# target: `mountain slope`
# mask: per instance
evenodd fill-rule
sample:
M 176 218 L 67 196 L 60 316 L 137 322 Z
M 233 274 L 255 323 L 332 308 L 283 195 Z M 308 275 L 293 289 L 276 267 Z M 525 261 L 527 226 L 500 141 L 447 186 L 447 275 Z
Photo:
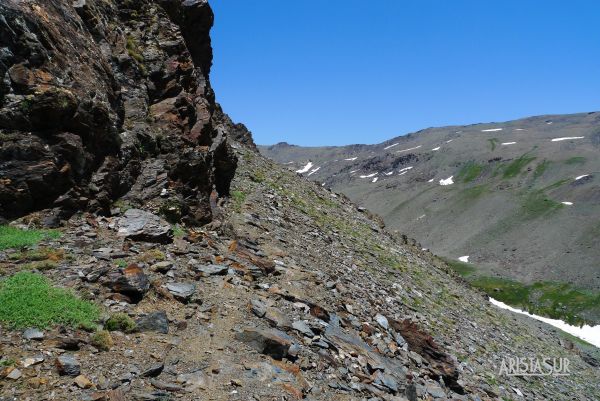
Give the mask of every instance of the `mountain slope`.
M 0 31 L 30 47 L 13 59 L 14 44 L 0 56 L 24 62 L 12 75 L 31 78 L 16 85 L 9 70 L 2 70 L 3 119 L 18 107 L 18 127 L 2 127 L 2 172 L 13 178 L 2 178 L 2 212 L 11 225 L 0 227 L 0 400 L 70 400 L 121 401 L 310 399 L 315 400 L 595 400 L 600 398 L 598 351 L 541 323 L 498 309 L 433 255 L 384 230 L 379 218 L 359 209 L 347 199 L 301 177 L 258 154 L 247 130 L 224 115 L 214 101 L 208 80 L 211 50 L 208 34 L 213 15 L 206 0 L 109 1 L 9 1 L 1 4 Z M 79 76 L 89 82 L 58 81 L 76 99 L 78 111 L 44 130 L 25 129 L 41 108 L 50 116 L 65 104 L 48 102 L 38 78 L 87 68 L 94 52 L 121 86 L 112 113 L 95 115 L 120 134 L 114 148 L 98 150 L 92 144 L 99 131 L 76 130 L 64 138 L 79 120 L 86 109 L 84 82 L 108 91 L 96 75 Z M 558 358 L 544 363 L 544 372 L 557 367 L 559 357 L 569 360 L 570 376 L 517 377 L 501 370 L 512 358 Z M 62 71 L 64 54 L 66 48 L 74 69 Z M 34 186 L 46 184 L 50 193 L 37 194 Z M 17 106 L 25 99 L 32 99 L 33 108 Z M 79 139 L 83 148 L 64 153 Z M 53 57 L 43 58 L 43 49 L 52 49 Z M 94 95 L 101 105 L 106 92 Z M 84 42 L 95 50 L 79 49 Z M 17 164 L 28 174 L 19 176 Z M 56 230 L 43 229 L 50 221 Z M 72 168 L 85 167 L 78 176 Z
M 600 249 L 597 245 L 600 235 L 600 113 L 534 117 L 509 122 L 426 129 L 417 133 L 395 138 L 379 145 L 355 145 L 340 147 L 306 148 L 282 144 L 259 148 L 263 154 L 334 190 L 343 192 L 353 200 L 382 216 L 389 227 L 409 234 L 437 254 L 455 260 L 465 256 L 485 276 L 500 276 L 528 283 L 547 281 L 570 283 L 580 289 L 597 291 L 600 287 L 599 273 Z M 595 310 L 585 318 L 597 320 L 600 316 Z

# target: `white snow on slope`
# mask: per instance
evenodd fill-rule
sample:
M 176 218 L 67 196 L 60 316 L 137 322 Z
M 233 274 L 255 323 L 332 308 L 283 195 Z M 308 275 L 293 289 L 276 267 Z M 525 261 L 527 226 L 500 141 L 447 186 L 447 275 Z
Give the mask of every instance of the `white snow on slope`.
M 501 143 L 502 146 L 504 146 L 516 144 L 516 142 L 504 142 L 506 143 Z
M 295 171 L 298 173 L 305 173 L 309 171 L 313 166 L 313 163 L 309 161 L 302 169 Z
M 449 139 L 451 140 L 447 140 L 446 143 L 449 143 L 453 141 L 453 139 Z
M 373 173 L 369 175 L 361 175 L 360 178 L 371 178 L 377 175 L 379 173 L 375 172 L 377 173 Z
M 470 256 L 466 255 L 468 256 L 462 256 L 457 259 L 462 262 L 467 263 L 469 262 L 469 258 Z
M 401 172 L 407 171 L 413 169 L 413 166 L 408 166 L 410 167 L 403 168 L 398 171 Z
M 492 128 L 494 129 L 489 129 L 481 130 L 481 132 L 492 132 L 501 131 L 504 129 L 502 128 Z
M 440 185 L 445 186 L 454 184 L 453 177 L 453 176 L 448 177 L 450 178 L 445 179 L 441 179 L 439 182 Z
M 400 144 L 399 143 L 395 143 L 386 147 L 384 147 L 384 150 L 386 150 L 396 146 Z
M 383 174 L 386 174 L 384 175 L 388 176 L 393 174 L 393 171 L 391 171 Z
M 306 176 L 310 176 L 315 173 L 319 170 L 320 170 L 321 167 L 318 167 L 314 169 L 310 171 L 310 173 Z
M 557 142 L 566 140 L 577 139 L 582 139 L 586 137 L 582 136 L 578 136 L 576 137 L 563 137 L 555 138 L 550 141 L 555 142 Z
M 343 159 L 346 161 L 353 161 L 357 159 L 357 157 L 355 157 L 351 158 Z
M 564 201 L 560 203 L 562 203 L 562 204 L 570 206 L 573 205 L 573 202 Z
M 402 171 L 404 172 L 400 172 L 399 175 L 400 176 L 401 176 L 407 173 L 409 171 Z
M 435 147 L 437 148 L 433 148 L 432 151 L 437 151 L 442 147 Z
M 379 177 L 374 177 L 376 178 L 373 178 L 372 182 L 374 183 L 377 182 L 378 178 Z
M 513 130 L 518 131 L 524 131 L 524 129 L 520 128 L 516 128 Z
M 408 151 L 418 149 L 422 147 L 422 145 L 421 145 L 411 148 L 400 150 L 395 152 L 398 153 L 404 152 Z
M 536 320 L 541 321 L 557 328 L 586 341 L 600 348 L 600 325 L 594 326 L 585 325 L 581 327 L 570 325 L 558 319 L 552 319 L 528 313 L 528 312 L 512 307 L 504 303 L 491 298 L 489 298 L 490 303 L 502 309 L 508 310 L 512 312 L 528 316 Z
M 354 171 L 350 171 L 350 174 L 357 172 L 359 170 L 352 170 Z
M 433 177 L 432 179 L 428 180 L 429 184 L 430 183 L 434 181 Z
M 582 175 L 575 178 L 576 181 L 584 178 L 589 176 L 589 174 L 584 174 L 586 175 Z

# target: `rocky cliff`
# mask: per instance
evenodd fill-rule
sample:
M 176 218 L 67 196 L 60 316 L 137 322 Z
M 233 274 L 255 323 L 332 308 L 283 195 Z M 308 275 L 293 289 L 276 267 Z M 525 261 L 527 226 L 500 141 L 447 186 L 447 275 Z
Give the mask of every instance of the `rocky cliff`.
M 61 0 L 27 1 L 9 0 L 0 3 L 0 170 L 0 216 L 9 219 L 40 209 L 53 209 L 46 219 L 50 225 L 80 209 L 109 214 L 113 200 L 123 197 L 130 203 L 163 210 L 171 219 L 203 224 L 211 219 L 210 195 L 227 195 L 237 162 L 227 143 L 227 132 L 241 130 L 220 110 L 209 82 L 212 54 L 209 32 L 213 22 L 213 14 L 207 2 L 201 0 L 111 1 L 89 0 Z

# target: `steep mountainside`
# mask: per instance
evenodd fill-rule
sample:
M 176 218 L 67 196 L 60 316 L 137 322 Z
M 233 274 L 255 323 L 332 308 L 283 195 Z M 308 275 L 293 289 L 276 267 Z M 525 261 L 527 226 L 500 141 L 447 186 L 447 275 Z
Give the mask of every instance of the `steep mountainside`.
M 340 147 L 307 148 L 281 144 L 260 148 L 263 154 L 334 190 L 343 192 L 353 200 L 382 216 L 389 227 L 411 235 L 425 247 L 452 260 L 467 256 L 482 274 L 512 278 L 529 283 L 548 281 L 572 283 L 576 287 L 592 290 L 600 289 L 600 174 L 600 113 L 535 117 L 507 122 L 427 129 L 377 145 L 356 145 Z
M 541 323 L 496 308 L 438 258 L 396 234 L 385 231 L 382 221 L 345 198 L 259 155 L 245 126 L 232 123 L 216 104 L 209 85 L 211 9 L 203 0 L 109 1 L 11 1 L 0 3 L 2 95 L 2 215 L 11 223 L 0 228 L 0 401 L 26 400 L 143 401 L 196 400 L 490 400 L 600 400 L 599 350 Z M 501 369 L 516 358 L 540 359 L 539 373 L 563 373 L 546 376 L 514 376 Z

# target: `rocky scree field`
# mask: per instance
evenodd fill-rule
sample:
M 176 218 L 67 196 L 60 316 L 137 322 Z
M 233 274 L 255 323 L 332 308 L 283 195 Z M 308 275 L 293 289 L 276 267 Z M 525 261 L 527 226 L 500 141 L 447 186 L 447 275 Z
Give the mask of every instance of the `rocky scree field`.
M 405 237 L 385 231 L 382 220 L 340 196 L 258 155 L 246 127 L 232 123 L 215 102 L 208 78 L 212 55 L 209 32 L 214 17 L 206 0 L 110 1 L 7 1 L 0 3 L 0 135 L 0 214 L 7 224 L 0 226 L 0 400 L 257 400 L 280 399 L 339 400 L 594 400 L 600 398 L 599 359 L 593 349 L 549 327 L 497 309 L 439 259 Z M 527 378 L 502 375 L 499 370 L 505 357 L 550 357 L 570 359 L 571 376 Z
M 454 268 L 460 265 L 459 259 L 468 262 L 461 270 L 469 281 L 500 300 L 535 313 L 561 319 L 574 324 L 600 322 L 599 240 L 600 190 L 598 179 L 600 168 L 600 113 L 583 113 L 570 115 L 539 116 L 513 121 L 427 129 L 378 144 L 307 148 L 284 144 L 259 147 L 262 153 L 294 171 L 348 196 L 357 203 L 382 216 L 388 227 L 416 238 L 421 245 L 449 261 Z

